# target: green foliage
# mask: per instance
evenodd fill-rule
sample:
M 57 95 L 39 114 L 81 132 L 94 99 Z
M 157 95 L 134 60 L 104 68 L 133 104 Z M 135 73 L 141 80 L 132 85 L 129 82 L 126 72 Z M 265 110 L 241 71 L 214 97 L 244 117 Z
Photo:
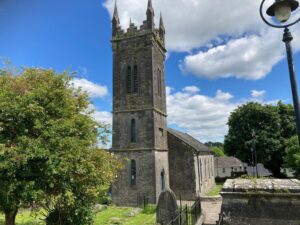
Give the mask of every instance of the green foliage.
M 111 205 L 112 201 L 112 197 L 107 193 L 103 194 L 105 195 L 100 196 L 98 203 L 100 204 L 107 205 Z
M 264 105 L 257 103 L 251 102 L 241 106 L 232 113 L 228 121 L 229 131 L 225 138 L 225 143 L 224 145 L 225 153 L 231 156 L 234 156 L 250 164 L 252 160 L 251 149 L 255 147 L 257 154 L 258 162 L 263 164 L 272 171 L 275 177 L 281 177 L 280 168 L 283 163 L 283 160 L 285 156 L 285 140 L 289 138 L 296 133 L 295 126 L 295 120 L 292 105 L 285 105 L 279 102 L 277 106 L 268 105 Z
M 204 144 L 210 147 L 217 147 L 221 149 L 225 148 L 224 147 L 224 144 L 220 142 L 213 142 L 209 141 L 211 142 L 207 142 Z
M 212 150 L 213 151 L 215 156 L 220 157 L 225 157 L 226 156 L 224 152 L 221 148 L 217 147 L 213 147 Z
M 157 209 L 156 205 L 147 205 L 142 211 L 143 214 L 155 214 L 156 213 L 156 209 Z
M 107 210 L 105 210 L 97 214 L 95 221 L 95 225 L 109 225 L 113 224 L 132 225 L 147 224 L 151 225 L 155 225 L 156 223 L 156 212 L 152 210 L 153 214 L 149 211 L 145 213 L 141 212 L 137 212 L 136 213 L 137 209 L 131 208 L 108 207 Z
M 210 193 L 209 191 L 207 195 L 210 196 L 210 197 L 219 195 L 221 191 L 224 184 L 225 183 L 217 183 L 213 190 L 210 191 Z
M 106 207 L 102 210 L 96 214 L 95 219 L 93 225 L 109 225 L 113 224 L 132 225 L 138 225 L 142 224 L 155 225 L 156 223 L 156 215 L 155 206 L 150 206 L 151 210 L 145 212 L 141 211 L 141 212 L 134 208 L 123 208 L 113 207 L 109 206 L 111 207 Z M 45 222 L 42 220 L 43 216 L 43 212 L 39 211 L 36 215 L 32 214 L 29 210 L 18 214 L 16 220 L 18 225 L 45 225 Z M 0 214 L 0 224 L 4 223 L 4 216 Z
M 74 215 L 74 220 L 71 224 L 91 224 L 79 218 L 79 214 L 83 217 L 88 217 L 88 210 L 100 195 L 102 186 L 108 186 L 115 178 L 120 165 L 115 158 L 97 147 L 98 140 L 105 142 L 108 130 L 106 124 L 96 123 L 87 107 L 91 104 L 87 94 L 74 88 L 70 83 L 71 78 L 65 73 L 56 75 L 53 70 L 33 69 L 25 69 L 19 73 L 12 76 L 10 72 L 2 70 L 0 78 L 0 179 L 1 186 L 0 191 L 0 212 L 10 213 L 22 206 L 26 207 L 30 205 L 41 206 L 54 213 L 48 215 L 57 215 L 58 210 L 63 214 Z
M 293 137 L 286 141 L 286 156 L 285 160 L 286 166 L 287 167 L 294 169 L 296 171 L 296 175 L 300 176 L 300 151 L 298 139 L 298 136 L 293 136 Z

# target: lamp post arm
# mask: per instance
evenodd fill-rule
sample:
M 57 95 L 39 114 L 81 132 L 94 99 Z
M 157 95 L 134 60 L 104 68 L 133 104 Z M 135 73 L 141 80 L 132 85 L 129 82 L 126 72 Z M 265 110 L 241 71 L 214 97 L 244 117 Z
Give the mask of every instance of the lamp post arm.
M 300 146 L 300 110 L 298 92 L 296 80 L 294 67 L 293 60 L 293 54 L 292 49 L 291 42 L 293 39 L 292 35 L 288 28 L 285 28 L 284 30 L 283 39 L 284 44 L 285 42 L 287 57 L 288 61 L 288 65 L 290 77 L 291 86 L 293 98 L 293 102 L 296 119 L 297 130 L 299 146 Z

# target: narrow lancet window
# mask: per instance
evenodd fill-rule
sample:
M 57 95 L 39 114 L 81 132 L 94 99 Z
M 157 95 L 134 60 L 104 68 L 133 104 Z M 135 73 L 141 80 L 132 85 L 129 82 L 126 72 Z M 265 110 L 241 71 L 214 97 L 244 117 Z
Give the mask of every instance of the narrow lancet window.
M 133 93 L 137 93 L 138 91 L 138 68 L 135 64 L 133 74 Z
M 136 123 L 135 119 L 132 119 L 131 122 L 131 142 L 134 143 L 136 142 Z
M 127 94 L 131 94 L 132 92 L 132 79 L 131 72 L 131 68 L 132 67 L 128 66 L 127 71 L 127 78 L 126 82 L 127 86 L 126 84 L 127 88 Z
M 130 178 L 130 182 L 131 186 L 137 185 L 136 184 L 136 162 L 135 160 L 131 160 L 131 167 Z

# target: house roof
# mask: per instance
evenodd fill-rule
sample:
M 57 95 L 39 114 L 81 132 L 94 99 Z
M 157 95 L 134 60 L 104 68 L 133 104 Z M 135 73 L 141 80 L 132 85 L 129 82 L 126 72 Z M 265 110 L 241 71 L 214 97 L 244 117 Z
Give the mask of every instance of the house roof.
M 185 133 L 169 128 L 168 129 L 168 133 L 169 133 L 179 139 L 184 142 L 195 150 L 195 151 L 200 152 L 207 152 L 211 153 L 212 151 L 209 147 L 203 144 L 199 141 L 191 136 L 189 134 Z
M 218 168 L 222 168 L 239 167 L 243 167 L 243 166 L 242 162 L 238 159 L 234 157 L 215 157 L 215 166 Z

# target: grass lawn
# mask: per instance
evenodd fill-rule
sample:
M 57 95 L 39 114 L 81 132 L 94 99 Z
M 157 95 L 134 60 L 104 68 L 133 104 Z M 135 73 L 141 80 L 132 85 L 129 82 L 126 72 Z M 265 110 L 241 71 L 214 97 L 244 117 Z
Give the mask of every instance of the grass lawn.
M 113 225 L 111 224 L 118 225 L 155 225 L 156 217 L 155 210 L 153 207 L 147 210 L 144 210 L 140 212 L 133 208 L 118 208 L 113 206 L 109 207 L 101 212 L 97 213 L 95 217 L 95 221 L 94 225 Z M 45 225 L 40 219 L 43 216 L 39 215 L 33 215 L 28 211 L 17 214 L 17 225 Z M 4 216 L 0 214 L 0 225 L 4 225 Z
M 224 183 L 217 183 L 214 189 L 210 191 L 207 195 L 210 196 L 210 197 L 219 195 L 219 193 L 220 193 Z
M 23 212 L 18 214 L 16 220 L 16 224 L 19 225 L 44 225 L 43 221 L 41 221 L 42 216 L 40 215 L 35 215 L 29 211 L 25 211 Z M 3 225 L 5 224 L 5 218 L 3 214 L 0 214 L 0 224 Z

